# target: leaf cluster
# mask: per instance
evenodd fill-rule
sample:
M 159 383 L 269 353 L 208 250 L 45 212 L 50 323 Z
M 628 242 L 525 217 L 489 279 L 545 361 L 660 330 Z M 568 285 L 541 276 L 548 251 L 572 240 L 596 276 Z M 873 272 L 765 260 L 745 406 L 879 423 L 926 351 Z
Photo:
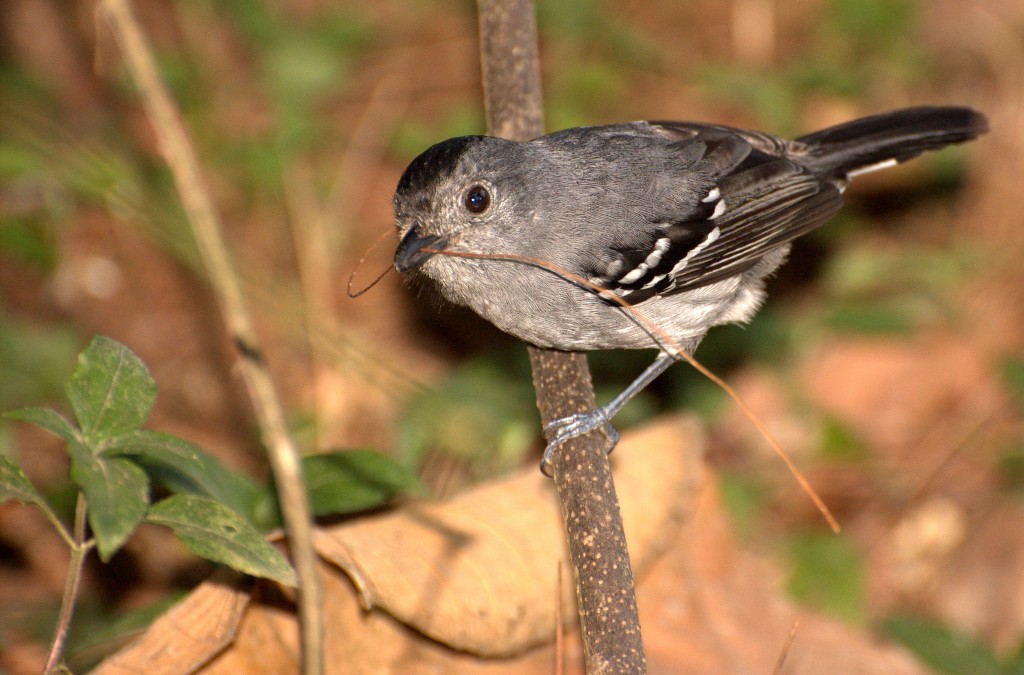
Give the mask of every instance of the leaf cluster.
M 242 572 L 294 586 L 295 573 L 282 555 L 264 539 L 263 532 L 281 524 L 273 488 L 228 468 L 195 445 L 169 434 L 143 428 L 156 399 L 156 384 L 142 361 L 123 344 L 98 335 L 78 357 L 77 363 L 64 388 L 74 416 L 74 423 L 51 408 L 29 407 L 5 413 L 5 417 L 38 426 L 66 441 L 71 479 L 84 496 L 92 538 L 86 545 L 95 546 L 101 561 L 108 562 L 142 522 L 166 526 L 196 555 Z M 309 474 L 313 476 L 310 494 L 315 514 L 347 513 L 377 506 L 401 494 L 420 490 L 414 475 L 375 452 L 362 451 L 314 455 L 304 459 Z M 40 508 L 69 544 L 76 545 L 51 506 L 12 459 L 0 456 L 0 501 L 14 500 Z

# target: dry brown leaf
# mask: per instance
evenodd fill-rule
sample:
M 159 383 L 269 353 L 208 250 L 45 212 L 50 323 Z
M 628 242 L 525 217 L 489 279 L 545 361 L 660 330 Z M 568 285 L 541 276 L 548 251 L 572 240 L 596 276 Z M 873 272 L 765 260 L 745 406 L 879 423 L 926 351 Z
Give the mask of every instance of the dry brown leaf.
M 738 547 L 730 532 L 713 477 L 705 475 L 696 499 L 694 512 L 672 549 L 662 556 L 637 589 L 649 673 L 771 673 L 783 650 L 788 650 L 781 673 L 841 673 L 845 675 L 922 675 L 927 671 L 903 650 L 878 643 L 869 633 L 800 608 L 787 601 L 781 589 L 782 574 L 769 562 Z M 796 620 L 800 624 L 788 648 L 787 643 Z
M 343 568 L 360 590 L 366 608 L 379 607 L 428 636 L 454 648 L 487 657 L 510 656 L 552 638 L 558 565 L 567 558 L 558 507 L 550 482 L 534 470 L 509 479 L 470 490 L 445 503 L 418 504 L 391 514 L 318 531 L 316 545 L 322 556 Z M 696 447 L 696 426 L 673 419 L 628 435 L 614 455 L 617 487 L 634 568 L 641 571 L 675 532 L 691 491 L 692 472 L 688 471 L 687 448 Z
M 194 672 L 230 643 L 234 638 L 244 611 L 250 602 L 250 594 L 243 588 L 249 585 L 230 573 L 222 573 L 205 582 L 191 592 L 187 598 L 170 609 L 157 619 L 141 637 L 102 663 L 92 672 L 107 675 L 138 674 L 153 675 Z

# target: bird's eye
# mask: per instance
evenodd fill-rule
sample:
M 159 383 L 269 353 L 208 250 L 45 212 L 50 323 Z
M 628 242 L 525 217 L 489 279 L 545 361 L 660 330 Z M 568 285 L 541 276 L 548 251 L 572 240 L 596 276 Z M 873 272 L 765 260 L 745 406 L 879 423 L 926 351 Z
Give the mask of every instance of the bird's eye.
M 465 196 L 464 203 L 466 209 L 472 213 L 477 214 L 484 212 L 489 206 L 491 198 L 489 190 L 485 187 L 481 185 L 474 185 L 468 189 Z

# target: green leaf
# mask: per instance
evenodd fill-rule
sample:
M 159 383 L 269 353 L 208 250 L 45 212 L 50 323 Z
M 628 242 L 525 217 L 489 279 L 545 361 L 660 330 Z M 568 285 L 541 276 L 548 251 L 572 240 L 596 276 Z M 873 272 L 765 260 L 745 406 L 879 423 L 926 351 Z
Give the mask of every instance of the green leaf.
M 939 623 L 922 617 L 906 616 L 894 616 L 887 619 L 883 626 L 883 630 L 891 639 L 904 645 L 938 673 L 984 675 L 997 675 L 1001 672 L 998 660 L 988 647 L 964 634 L 955 632 Z
M 1003 359 L 999 365 L 1003 382 L 1012 395 L 1016 404 L 1020 410 L 1024 411 L 1024 358 L 1015 356 Z
M 8 316 L 9 312 L 0 312 L 0 371 L 3 375 L 0 387 L 0 409 L 36 405 L 55 400 L 63 393 L 63 387 L 80 346 L 75 331 L 64 325 L 47 324 L 45 329 Z
M 873 303 L 851 302 L 849 303 L 836 303 L 826 314 L 825 320 L 828 326 L 838 331 L 869 334 L 891 334 L 900 335 L 908 333 L 915 325 L 914 317 L 906 308 L 880 302 Z
M 1000 675 L 1024 675 L 1024 642 L 1022 642 L 1015 651 L 1006 657 L 1003 663 L 1000 671 Z
M 826 416 L 822 430 L 822 437 L 820 441 L 820 451 L 823 457 L 829 460 L 835 461 L 855 463 L 867 461 L 870 455 L 865 444 L 857 435 L 851 427 L 835 417 Z
M 753 480 L 747 476 L 731 472 L 724 472 L 719 478 L 720 498 L 728 513 L 736 530 L 743 536 L 747 536 L 754 531 L 758 516 L 761 512 L 765 504 L 765 487 L 763 483 Z
M 89 523 L 96 541 L 99 555 L 102 561 L 107 562 L 121 546 L 145 515 L 149 503 L 148 480 L 145 472 L 130 460 L 116 457 L 110 458 L 94 455 L 88 449 L 76 442 L 68 444 L 68 451 L 72 459 L 70 471 L 71 478 L 84 492 L 88 507 Z
M 828 533 L 810 533 L 795 537 L 790 545 L 791 575 L 787 583 L 787 592 L 802 602 L 850 621 L 856 621 L 864 617 L 863 580 L 863 566 L 859 553 L 847 539 Z
M 405 404 L 399 420 L 398 443 L 403 463 L 409 466 L 416 466 L 428 450 L 466 462 L 477 478 L 499 475 L 517 467 L 534 441 L 538 423 L 528 374 L 510 373 L 508 366 L 511 359 L 491 359 L 479 358 L 462 363 L 436 388 L 411 397 Z
M 19 466 L 10 458 L 0 455 L 0 503 L 11 500 L 15 500 L 25 504 L 43 504 L 43 499 Z
M 220 563 L 247 574 L 274 580 L 293 587 L 296 582 L 294 571 L 281 554 L 272 546 L 245 520 L 231 509 L 211 499 L 187 494 L 179 494 L 170 497 L 154 505 L 147 516 L 147 522 L 170 527 L 194 555 Z
M 156 397 L 156 385 L 145 366 L 127 347 L 107 337 L 97 335 L 79 356 L 77 365 L 66 384 L 66 392 L 84 436 L 89 442 L 94 444 L 128 431 L 140 428 L 148 416 Z
M 198 447 L 169 434 L 148 430 L 138 430 L 125 433 L 111 440 L 103 449 L 102 454 L 106 456 L 127 456 L 144 469 L 153 481 L 176 493 L 187 493 L 209 497 L 226 505 L 242 515 L 250 517 L 255 498 L 260 489 L 258 484 L 239 472 L 232 471 Z
M 1017 439 L 1016 443 L 1010 445 L 999 451 L 996 466 L 1001 485 L 1006 489 L 1015 493 L 1024 493 L 1024 440 Z
M 400 494 L 422 494 L 425 490 L 416 475 L 390 458 L 373 451 L 346 451 L 305 456 L 302 461 L 304 477 L 312 511 L 317 515 L 346 514 L 365 510 L 382 505 Z
M 61 415 L 52 409 L 39 407 L 28 407 L 3 413 L 3 417 L 15 420 L 33 424 L 55 435 L 68 441 L 75 441 L 79 439 L 77 430 Z
M 313 515 L 320 516 L 350 514 L 381 506 L 401 494 L 425 494 L 426 490 L 415 474 L 399 463 L 375 451 L 357 450 L 317 454 L 303 457 L 302 462 L 305 487 Z M 273 486 L 269 486 L 257 495 L 253 508 L 254 520 L 261 529 L 268 530 L 281 525 L 282 517 Z

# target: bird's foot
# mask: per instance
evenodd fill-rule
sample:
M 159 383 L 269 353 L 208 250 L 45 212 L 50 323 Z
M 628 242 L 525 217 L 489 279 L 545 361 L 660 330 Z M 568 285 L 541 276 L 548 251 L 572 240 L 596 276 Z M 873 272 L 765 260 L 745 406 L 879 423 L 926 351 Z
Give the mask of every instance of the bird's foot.
M 544 451 L 541 462 L 541 471 L 548 476 L 552 475 L 552 464 L 555 452 L 559 446 L 568 440 L 586 434 L 599 428 L 608 440 L 607 452 L 611 453 L 619 439 L 619 434 L 612 425 L 606 412 L 602 407 L 587 413 L 579 413 L 552 421 L 545 426 L 545 435 L 551 437 Z

